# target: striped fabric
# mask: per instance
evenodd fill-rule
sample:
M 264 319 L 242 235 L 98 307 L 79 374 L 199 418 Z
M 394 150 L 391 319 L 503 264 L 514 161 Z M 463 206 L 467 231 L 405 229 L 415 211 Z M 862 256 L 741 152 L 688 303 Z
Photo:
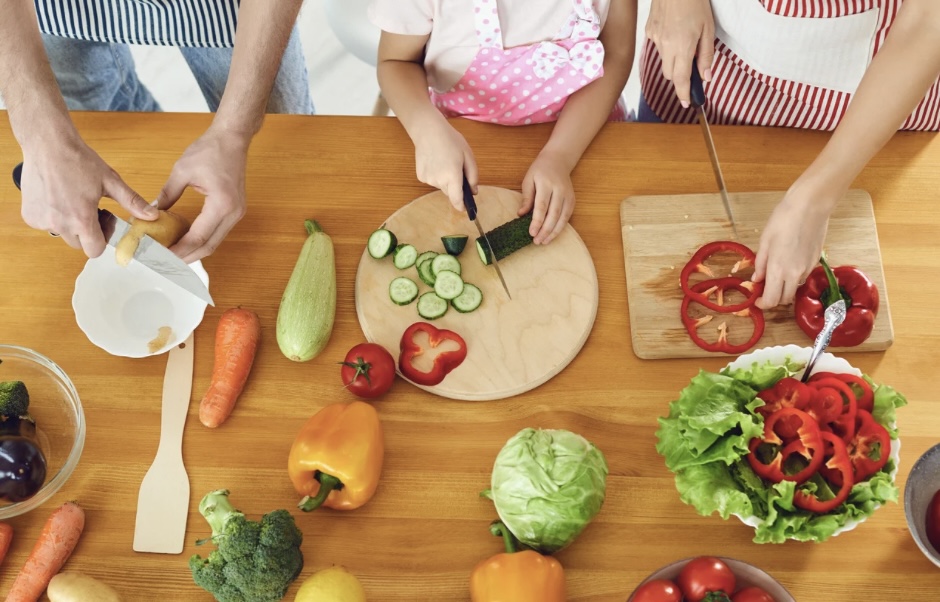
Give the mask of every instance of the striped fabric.
M 197 47 L 233 47 L 239 0 L 35 0 L 40 30 L 44 33 L 83 40 L 134 44 Z
M 712 82 L 704 84 L 709 101 L 706 110 L 710 123 L 791 127 L 830 131 L 835 128 L 847 109 L 852 94 L 768 76 L 754 70 L 721 41 L 716 40 L 716 52 L 712 70 Z M 899 9 L 902 0 L 753 0 L 762 3 L 767 11 L 785 17 L 828 18 L 856 14 L 876 7 L 880 9 L 878 27 L 873 43 L 873 55 L 879 50 Z M 696 117 L 695 109 L 683 109 L 676 97 L 671 83 L 662 77 L 660 57 L 652 41 L 647 40 L 640 59 L 641 85 L 648 104 L 663 121 L 674 123 L 695 123 Z M 940 131 L 940 80 L 937 81 L 899 129 Z

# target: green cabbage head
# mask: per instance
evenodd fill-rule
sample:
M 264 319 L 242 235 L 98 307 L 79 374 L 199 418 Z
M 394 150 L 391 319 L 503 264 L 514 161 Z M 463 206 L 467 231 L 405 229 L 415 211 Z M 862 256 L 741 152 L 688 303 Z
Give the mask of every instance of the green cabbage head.
M 497 456 L 492 474 L 491 489 L 482 493 L 493 500 L 499 517 L 517 539 L 524 544 L 545 554 L 560 550 L 571 544 L 600 510 L 604 500 L 608 467 L 602 452 L 582 436 L 565 430 L 540 430 L 526 427 L 508 441 Z

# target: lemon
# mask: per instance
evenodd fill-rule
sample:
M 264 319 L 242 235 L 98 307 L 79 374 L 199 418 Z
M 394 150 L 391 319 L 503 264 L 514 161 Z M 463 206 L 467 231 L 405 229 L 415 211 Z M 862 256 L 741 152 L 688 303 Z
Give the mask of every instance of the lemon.
M 334 566 L 315 573 L 303 582 L 295 597 L 294 602 L 366 602 L 365 591 L 357 578 L 342 567 Z

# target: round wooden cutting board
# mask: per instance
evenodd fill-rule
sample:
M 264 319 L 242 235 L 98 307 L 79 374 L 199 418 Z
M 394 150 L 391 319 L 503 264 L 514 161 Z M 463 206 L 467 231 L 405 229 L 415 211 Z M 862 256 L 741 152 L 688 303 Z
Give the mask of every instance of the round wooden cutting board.
M 432 251 L 443 253 L 441 235 L 464 234 L 470 236 L 465 250 L 459 257 L 464 281 L 477 285 L 485 297 L 479 309 L 465 315 L 450 307 L 444 317 L 426 321 L 417 314 L 416 302 L 397 307 L 389 298 L 389 284 L 397 276 L 407 276 L 419 285 L 419 295 L 432 289 L 421 281 L 414 266 L 401 271 L 394 266 L 390 256 L 377 261 L 364 249 L 356 277 L 356 309 L 366 339 L 386 347 L 398 361 L 401 335 L 414 322 L 427 321 L 439 328 L 451 330 L 461 335 L 467 343 L 468 357 L 437 386 L 421 388 L 448 398 L 467 400 L 490 400 L 510 397 L 538 387 L 565 368 L 582 348 L 593 326 L 598 306 L 598 279 L 588 248 L 570 225 L 549 245 L 531 245 L 498 262 L 513 298 L 509 300 L 493 267 L 483 265 L 474 247 L 478 232 L 465 213 L 454 210 L 443 193 L 437 191 L 414 200 L 391 215 L 385 225 L 402 243 L 413 244 L 419 252 Z M 477 195 L 478 219 L 486 232 L 515 218 L 522 201 L 521 194 L 507 189 L 481 186 Z

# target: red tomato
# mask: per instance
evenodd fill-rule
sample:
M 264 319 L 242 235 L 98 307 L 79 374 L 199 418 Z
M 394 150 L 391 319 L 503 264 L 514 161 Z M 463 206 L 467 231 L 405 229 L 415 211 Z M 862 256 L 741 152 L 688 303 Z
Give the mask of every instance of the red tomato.
M 736 579 L 730 568 L 719 558 L 705 556 L 692 559 L 681 569 L 677 582 L 688 602 L 701 602 L 709 592 L 723 592 L 729 596 L 735 591 Z
M 734 594 L 731 598 L 732 602 L 775 602 L 774 598 L 764 590 L 756 586 L 752 586 L 743 589 Z
M 928 540 L 937 552 L 940 553 L 940 489 L 934 495 L 928 505 L 926 520 L 926 533 Z
M 348 352 L 341 368 L 341 375 L 344 385 L 353 393 L 362 398 L 371 399 L 379 397 L 389 390 L 396 376 L 395 362 L 391 354 L 382 346 L 371 343 L 363 343 L 355 346 Z
M 633 595 L 630 602 L 682 602 L 682 595 L 677 585 L 672 581 L 665 579 L 658 579 L 649 582 L 640 587 Z

